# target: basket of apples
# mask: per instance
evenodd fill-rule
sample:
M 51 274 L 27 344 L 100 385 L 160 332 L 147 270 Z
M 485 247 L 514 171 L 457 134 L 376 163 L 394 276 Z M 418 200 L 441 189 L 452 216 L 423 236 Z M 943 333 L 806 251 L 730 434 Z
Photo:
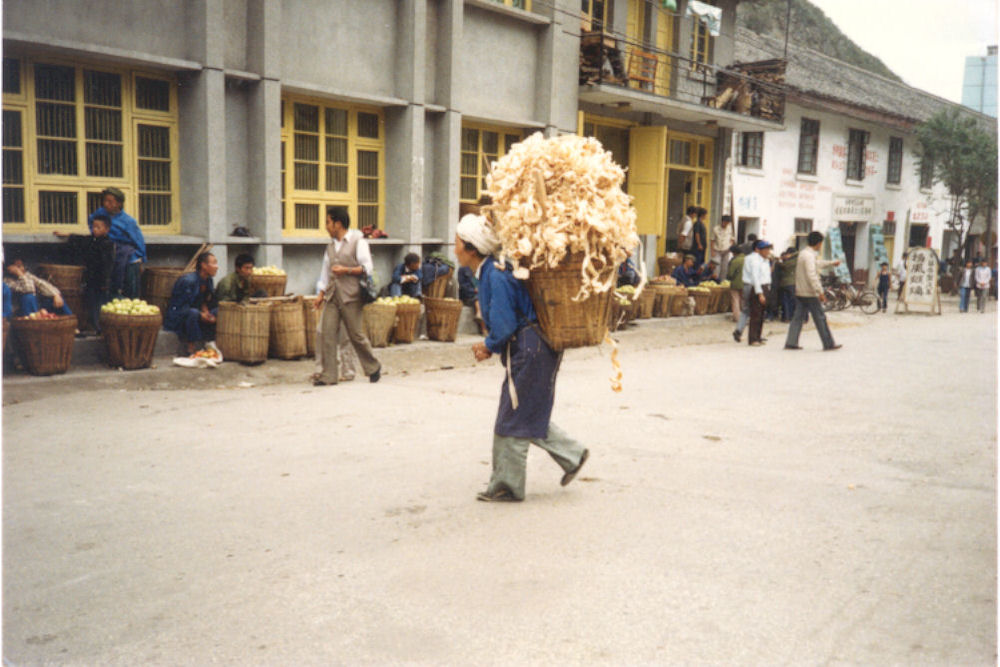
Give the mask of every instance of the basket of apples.
M 162 315 L 159 308 L 140 299 L 115 299 L 101 307 L 100 324 L 105 347 L 107 363 L 112 367 L 119 367 L 129 370 L 145 368 L 151 365 L 157 336 L 162 324 Z
M 78 324 L 76 315 L 58 315 L 42 309 L 27 316 L 14 318 L 11 324 L 15 348 L 30 375 L 49 375 L 65 373 L 69 369 L 72 353 L 73 343 Z
M 255 293 L 261 290 L 265 291 L 268 297 L 279 297 L 284 295 L 287 282 L 287 273 L 279 267 L 272 265 L 260 267 L 254 267 L 250 280 L 251 293 Z

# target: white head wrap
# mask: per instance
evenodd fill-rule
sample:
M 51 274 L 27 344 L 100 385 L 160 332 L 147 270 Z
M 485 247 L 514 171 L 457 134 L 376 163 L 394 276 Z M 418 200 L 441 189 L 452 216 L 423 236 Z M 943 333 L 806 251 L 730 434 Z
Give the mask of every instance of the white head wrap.
M 481 255 L 486 256 L 492 255 L 500 248 L 500 242 L 494 231 L 487 221 L 483 216 L 469 213 L 462 217 L 457 226 L 456 231 L 459 238 L 475 246 Z

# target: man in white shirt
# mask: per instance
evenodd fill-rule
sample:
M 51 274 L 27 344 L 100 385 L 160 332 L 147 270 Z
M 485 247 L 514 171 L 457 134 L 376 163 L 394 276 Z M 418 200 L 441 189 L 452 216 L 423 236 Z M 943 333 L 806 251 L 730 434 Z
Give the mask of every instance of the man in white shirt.
M 723 215 L 720 220 L 720 224 L 713 229 L 711 242 L 712 252 L 711 260 L 713 259 L 719 267 L 719 276 L 726 276 L 728 271 L 728 266 L 732 255 L 728 249 L 733 245 L 735 238 L 733 229 L 732 218 L 730 215 Z
M 960 270 L 958 277 L 958 285 L 960 300 L 960 312 L 968 312 L 968 307 L 971 293 L 974 283 L 974 272 L 973 263 L 971 260 L 965 263 L 965 268 Z
M 755 242 L 753 252 L 745 259 L 743 271 L 744 291 L 749 287 L 749 322 L 748 345 L 753 346 L 761 346 L 765 341 L 762 336 L 764 309 L 771 286 L 771 270 L 769 258 L 772 247 L 772 243 L 762 239 Z
M 898 285 L 897 299 L 901 299 L 904 290 L 907 277 L 906 263 L 908 255 L 908 253 L 904 252 L 900 260 L 895 265 L 894 270 L 897 275 Z
M 974 276 L 978 310 L 981 314 L 985 312 L 986 302 L 992 278 L 992 272 L 986 259 L 982 257 L 978 267 L 976 267 Z
M 835 343 L 827 323 L 825 313 L 821 304 L 826 301 L 819 274 L 819 269 L 840 265 L 840 260 L 822 260 L 817 257 L 824 240 L 822 233 L 813 230 L 807 237 L 807 247 L 800 251 L 796 265 L 795 282 L 796 308 L 786 336 L 785 349 L 794 350 L 802 349 L 798 344 L 802 326 L 809 315 L 812 315 L 817 331 L 821 339 L 824 350 L 837 350 L 842 346 Z
M 697 207 L 693 206 L 689 206 L 686 210 L 686 214 L 683 218 L 680 225 L 680 231 L 678 237 L 678 248 L 686 253 L 690 251 L 692 246 L 692 236 L 693 220 L 692 215 L 697 213 Z

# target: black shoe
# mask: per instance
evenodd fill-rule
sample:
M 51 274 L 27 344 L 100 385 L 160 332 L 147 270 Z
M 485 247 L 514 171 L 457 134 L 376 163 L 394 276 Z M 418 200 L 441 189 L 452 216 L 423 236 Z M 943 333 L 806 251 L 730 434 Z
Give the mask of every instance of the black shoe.
M 377 383 L 381 376 L 381 364 L 378 369 L 373 373 L 369 377 L 370 383 Z
M 567 486 L 575 477 L 589 457 L 589 450 L 585 449 L 582 455 L 578 466 L 571 471 L 564 474 L 560 482 L 561 486 Z
M 732 334 L 735 341 L 738 343 L 741 341 L 741 334 L 738 330 L 734 330 Z
M 831 351 L 836 350 L 842 348 L 842 344 L 836 344 L 833 346 L 828 348 L 824 348 L 824 351 Z
M 804 349 L 800 346 L 786 345 L 785 344 L 784 349 L 789 350 L 799 350 Z
M 518 502 L 520 499 L 515 498 L 511 491 L 507 489 L 501 489 L 492 493 L 482 492 L 477 494 L 476 499 L 480 501 L 489 502 Z

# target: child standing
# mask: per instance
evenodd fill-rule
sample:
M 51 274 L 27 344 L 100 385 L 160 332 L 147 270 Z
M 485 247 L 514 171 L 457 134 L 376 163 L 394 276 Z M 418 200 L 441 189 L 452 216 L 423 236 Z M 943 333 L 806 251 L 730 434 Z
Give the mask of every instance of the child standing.
M 887 312 L 887 305 L 888 295 L 890 288 L 891 276 L 887 262 L 882 262 L 881 269 L 878 278 L 877 292 L 878 296 L 879 304 L 883 313 Z
M 68 239 L 69 250 L 74 259 L 82 262 L 85 267 L 84 275 L 85 291 L 85 307 L 90 325 L 96 333 L 100 333 L 99 318 L 100 308 L 110 300 L 110 289 L 116 246 L 108 237 L 111 225 L 110 216 L 98 212 L 91 217 L 91 235 L 72 235 L 61 232 L 53 232 L 56 237 Z

